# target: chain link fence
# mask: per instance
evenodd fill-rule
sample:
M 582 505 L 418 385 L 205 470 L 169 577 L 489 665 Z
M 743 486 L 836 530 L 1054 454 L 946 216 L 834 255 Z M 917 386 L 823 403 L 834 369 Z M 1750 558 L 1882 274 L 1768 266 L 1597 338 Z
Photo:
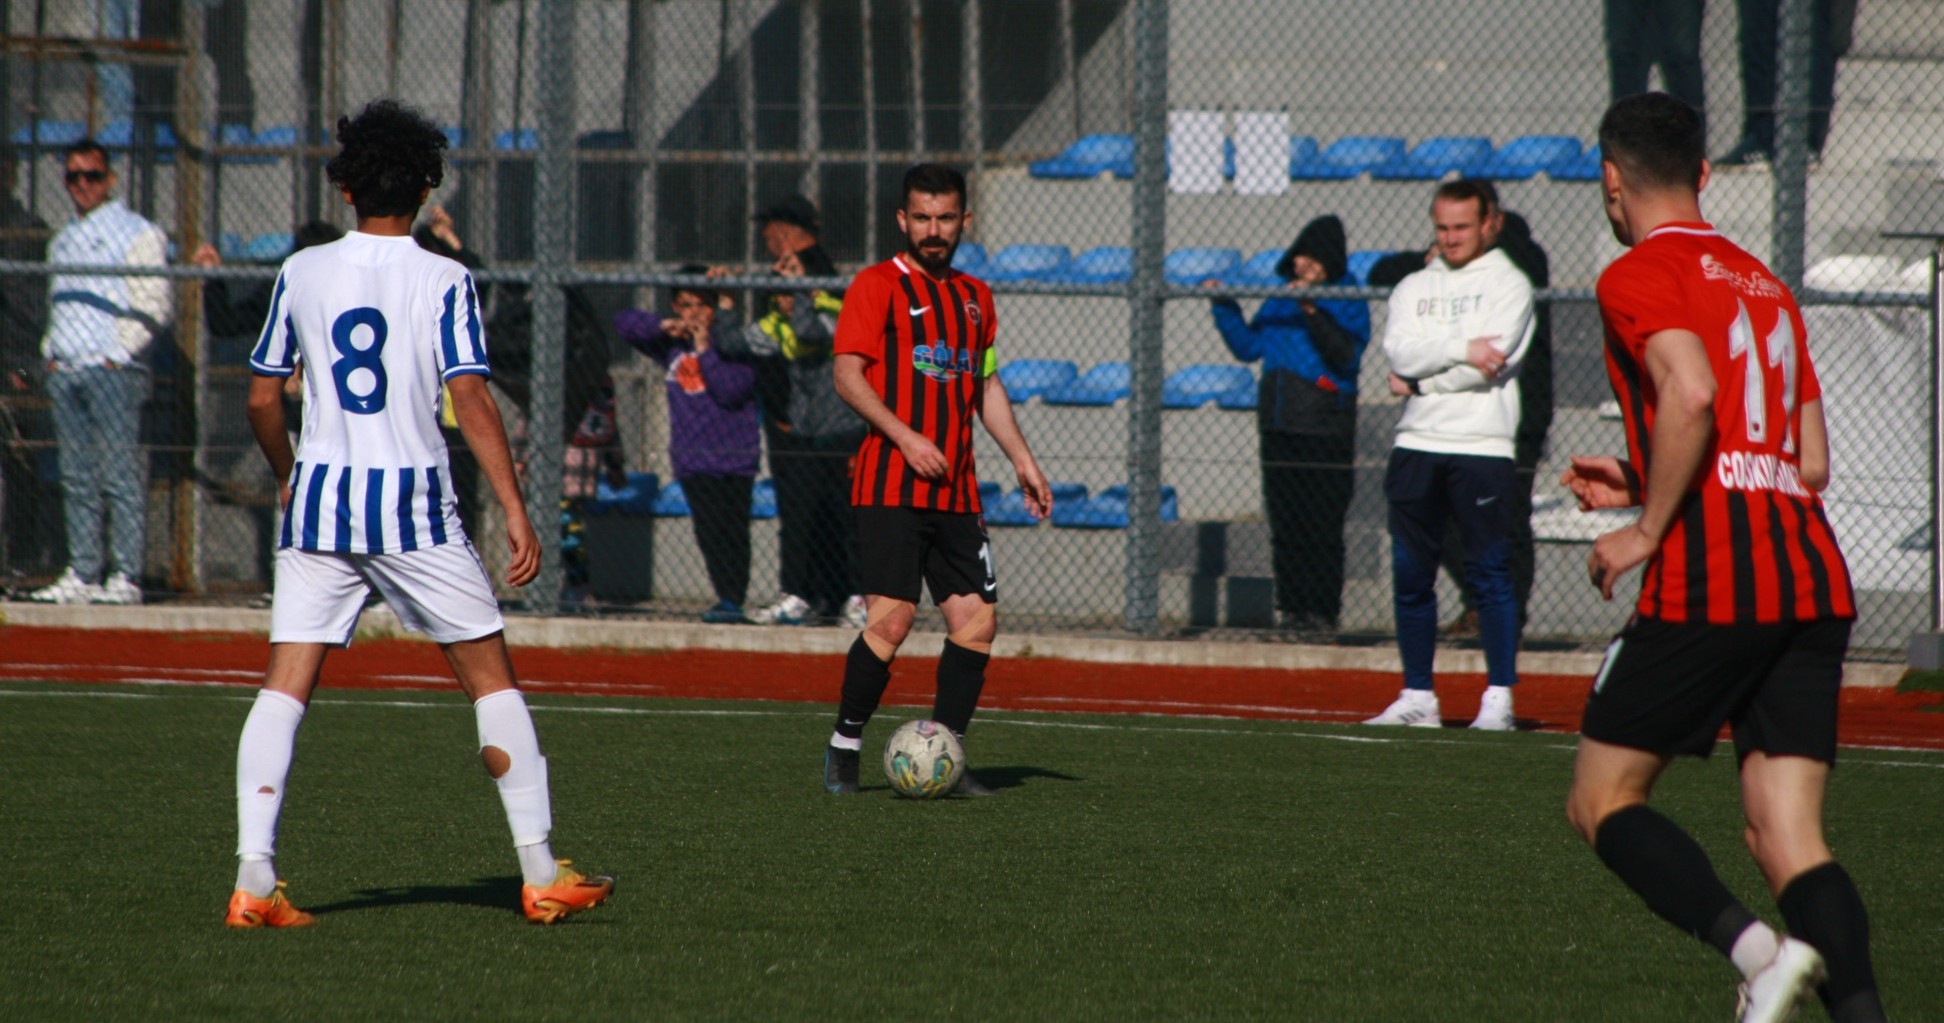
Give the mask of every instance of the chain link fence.
M 1703 203 L 1715 225 L 1800 287 L 1828 407 L 1837 473 L 1826 499 L 1862 594 L 1857 646 L 1890 652 L 1933 623 L 1933 249 L 1944 230 L 1944 7 L 1931 0 L 1564 2 L 1297 4 L 1259 0 L 311 0 L 283 5 L 177 0 L 0 2 L 1 355 L 5 582 L 16 595 L 49 582 L 69 563 L 62 486 L 38 343 L 47 300 L 46 240 L 75 215 L 61 176 L 61 146 L 89 134 L 110 146 L 119 196 L 169 234 L 176 318 L 150 354 L 153 394 L 145 406 L 148 598 L 255 599 L 267 590 L 280 510 L 241 408 L 274 266 L 297 244 L 353 225 L 322 173 L 334 119 L 381 95 L 405 98 L 447 129 L 450 169 L 418 236 L 477 268 L 498 394 L 533 508 L 561 508 L 541 581 L 505 599 L 533 611 L 692 617 L 726 599 L 751 612 L 795 594 L 809 617 L 838 617 L 854 587 L 855 551 L 843 499 L 857 425 L 818 419 L 803 393 L 828 366 L 827 341 L 779 329 L 779 303 L 835 308 L 848 275 L 903 248 L 894 213 L 903 169 L 922 158 L 966 170 L 975 213 L 957 261 L 998 293 L 1001 372 L 1059 501 L 1051 524 L 1024 519 L 1005 457 L 983 436 L 976 448 L 1009 627 L 1387 641 L 1393 624 L 1384 473 L 1402 403 L 1387 387 L 1385 295 L 1431 246 L 1430 198 L 1441 179 L 1489 179 L 1528 237 L 1499 243 L 1534 280 L 1550 362 L 1529 362 L 1519 464 L 1532 486 L 1527 645 L 1601 641 L 1625 616 L 1584 584 L 1586 546 L 1612 519 L 1574 511 L 1555 482 L 1569 455 L 1622 452 L 1591 286 L 1618 249 L 1603 218 L 1592 135 L 1609 98 L 1652 85 L 1702 105 L 1717 170 Z M 756 381 L 733 437 L 698 445 L 680 418 L 699 381 L 683 353 L 628 337 L 629 309 L 663 315 L 699 295 Z M 1288 373 L 1318 373 L 1270 350 L 1293 305 L 1279 260 L 1309 222 L 1328 214 L 1344 231 L 1332 278 L 1306 292 L 1348 336 L 1324 352 L 1331 406 L 1290 430 Z M 492 566 L 504 546 L 492 499 L 452 431 L 461 513 Z M 775 272 L 806 235 L 759 230 L 757 216 L 815 232 L 801 282 Z M 1462 587 L 1440 581 L 1444 621 L 1464 631 Z

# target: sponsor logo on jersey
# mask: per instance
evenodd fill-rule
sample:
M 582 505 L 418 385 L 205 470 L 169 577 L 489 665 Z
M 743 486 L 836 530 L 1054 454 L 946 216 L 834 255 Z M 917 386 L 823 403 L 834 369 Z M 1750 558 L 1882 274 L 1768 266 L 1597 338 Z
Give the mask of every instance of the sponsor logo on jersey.
M 1717 453 L 1715 470 L 1718 482 L 1726 489 L 1752 492 L 1777 491 L 1799 498 L 1810 498 L 1810 491 L 1801 483 L 1798 465 L 1773 454 L 1752 452 L 1724 452 Z
M 947 383 L 962 373 L 970 373 L 972 369 L 972 354 L 970 349 L 961 348 L 955 349 L 947 345 L 932 346 L 920 344 L 914 347 L 912 359 L 914 369 L 930 378 Z
M 1739 273 L 1724 266 L 1711 254 L 1703 254 L 1700 258 L 1700 265 L 1705 280 L 1726 282 L 1737 291 L 1750 296 L 1772 299 L 1781 299 L 1787 293 L 1781 284 L 1768 276 L 1752 273 Z

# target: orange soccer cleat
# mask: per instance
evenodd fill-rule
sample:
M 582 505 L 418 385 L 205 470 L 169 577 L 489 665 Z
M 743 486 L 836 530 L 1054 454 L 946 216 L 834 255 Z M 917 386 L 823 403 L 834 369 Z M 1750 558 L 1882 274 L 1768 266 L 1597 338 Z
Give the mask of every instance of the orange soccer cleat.
M 241 889 L 235 890 L 231 896 L 225 921 L 227 926 L 240 928 L 273 927 L 277 928 L 308 926 L 315 923 L 314 916 L 296 908 L 286 900 L 283 891 L 286 882 L 279 880 L 276 889 L 266 898 L 254 896 Z
M 528 921 L 549 925 L 568 915 L 590 909 L 601 904 L 612 894 L 616 879 L 609 876 L 585 877 L 570 868 L 571 860 L 560 859 L 554 882 L 544 886 L 524 885 L 522 889 L 522 906 Z

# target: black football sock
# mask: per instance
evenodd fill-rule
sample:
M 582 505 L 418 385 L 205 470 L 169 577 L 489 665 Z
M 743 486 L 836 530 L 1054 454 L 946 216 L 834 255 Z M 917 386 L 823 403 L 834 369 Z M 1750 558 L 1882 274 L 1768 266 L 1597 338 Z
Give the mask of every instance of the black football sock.
M 933 718 L 950 729 L 956 735 L 963 737 L 974 713 L 983 687 L 986 667 L 991 654 L 974 651 L 947 639 L 943 645 L 936 676 L 936 691 Z
M 1595 836 L 1595 851 L 1611 871 L 1645 901 L 1650 911 L 1730 957 L 1737 936 L 1758 918 L 1736 901 L 1718 877 L 1702 848 L 1679 825 L 1643 804 L 1616 811 L 1600 823 Z
M 1793 935 L 1814 946 L 1824 959 L 1828 981 L 1819 991 L 1834 1023 L 1884 1019 L 1869 952 L 1869 926 L 1866 908 L 1851 878 L 1839 864 L 1832 861 L 1799 874 L 1782 891 L 1776 901 Z
M 878 707 L 890 679 L 890 663 L 879 659 L 860 633 L 847 654 L 841 693 L 840 707 L 835 732 L 846 738 L 861 740 L 864 728 Z

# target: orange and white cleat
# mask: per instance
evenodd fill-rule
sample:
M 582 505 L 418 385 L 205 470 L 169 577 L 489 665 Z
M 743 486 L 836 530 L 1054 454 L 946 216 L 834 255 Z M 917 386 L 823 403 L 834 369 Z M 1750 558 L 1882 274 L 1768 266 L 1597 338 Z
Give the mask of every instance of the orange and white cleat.
M 596 907 L 611 895 L 616 881 L 612 876 L 587 877 L 569 868 L 572 860 L 560 859 L 554 882 L 544 886 L 524 885 L 522 889 L 522 904 L 525 915 L 530 922 L 551 925 L 566 916 Z
M 276 928 L 309 926 L 315 923 L 314 916 L 293 906 L 284 896 L 285 881 L 279 880 L 275 890 L 267 897 L 257 897 L 241 889 L 235 890 L 230 898 L 225 922 L 228 927 L 245 928 L 270 927 Z

